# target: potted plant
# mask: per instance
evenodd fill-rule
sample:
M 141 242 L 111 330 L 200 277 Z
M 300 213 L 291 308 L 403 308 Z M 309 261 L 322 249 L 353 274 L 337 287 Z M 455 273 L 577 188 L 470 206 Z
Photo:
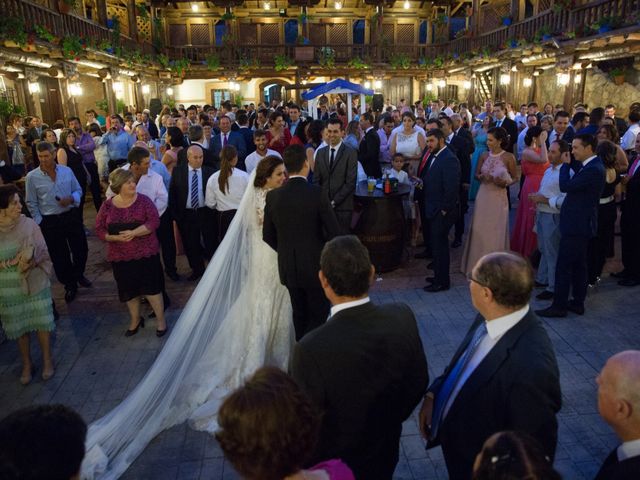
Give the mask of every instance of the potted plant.
M 335 49 L 328 47 L 323 47 L 319 49 L 319 54 L 318 61 L 321 66 L 328 68 L 335 68 Z
M 83 45 L 80 38 L 74 35 L 71 35 L 64 37 L 61 43 L 63 57 L 66 59 L 78 59 L 80 54 L 83 49 Z
M 503 26 L 508 26 L 512 25 L 513 21 L 511 16 L 505 16 L 501 18 L 501 22 Z
M 42 25 L 36 24 L 34 27 L 34 31 L 36 35 L 39 39 L 50 43 L 54 43 L 55 41 L 55 37 L 46 27 Z
M 408 55 L 404 53 L 393 53 L 390 59 L 390 66 L 394 69 L 409 69 L 411 64 L 410 59 Z
M 208 69 L 208 70 L 213 71 L 217 70 L 221 68 L 221 61 L 219 55 L 215 53 L 210 53 L 206 58 L 205 62 Z
M 175 60 L 171 60 L 169 63 L 169 68 L 173 74 L 177 75 L 178 77 L 183 78 L 187 71 L 190 67 L 190 61 L 186 58 L 182 58 Z
M 236 18 L 234 14 L 232 12 L 228 11 L 221 16 L 221 20 L 226 21 L 230 21 L 235 19 Z
M 20 17 L 4 16 L 0 18 L 0 38 L 4 39 L 5 46 L 10 47 L 18 47 L 27 43 L 27 34 L 25 28 L 25 22 L 23 18 Z
M 295 60 L 299 62 L 310 62 L 314 60 L 314 48 L 309 45 L 309 39 L 302 35 L 299 35 L 296 40 L 296 45 L 294 54 L 295 56 Z
M 620 68 L 615 68 L 611 70 L 610 70 L 609 74 L 612 78 L 615 84 L 618 85 L 622 85 L 625 81 L 625 71 Z
M 278 54 L 274 56 L 275 70 L 279 72 L 286 70 L 294 64 L 294 60 L 289 57 L 285 54 Z
M 362 70 L 369 68 L 370 68 L 370 64 L 358 56 L 356 56 L 349 60 L 348 65 L 349 68 L 357 69 Z
M 157 60 L 158 62 L 164 69 L 168 69 L 169 67 L 169 58 L 164 54 L 160 54 L 157 56 Z
M 75 10 L 77 8 L 78 4 L 78 0 L 58 0 L 58 9 L 61 14 L 68 14 L 71 10 Z
M 554 12 L 559 14 L 563 11 L 567 11 L 571 10 L 575 8 L 575 1 L 573 0 L 555 0 L 552 9 Z

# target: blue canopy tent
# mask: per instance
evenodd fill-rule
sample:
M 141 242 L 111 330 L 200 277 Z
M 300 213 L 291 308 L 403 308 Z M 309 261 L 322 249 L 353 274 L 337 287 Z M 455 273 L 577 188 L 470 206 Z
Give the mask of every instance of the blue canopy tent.
M 348 121 L 351 121 L 353 116 L 351 107 L 352 103 L 352 94 L 360 94 L 360 108 L 361 114 L 366 112 L 365 95 L 373 95 L 374 91 L 363 87 L 360 85 L 352 83 L 343 79 L 336 79 L 302 93 L 302 98 L 308 101 L 308 109 L 315 120 L 318 114 L 317 109 L 317 101 L 318 97 L 328 94 L 338 94 L 347 93 L 347 104 L 349 107 L 347 110 Z

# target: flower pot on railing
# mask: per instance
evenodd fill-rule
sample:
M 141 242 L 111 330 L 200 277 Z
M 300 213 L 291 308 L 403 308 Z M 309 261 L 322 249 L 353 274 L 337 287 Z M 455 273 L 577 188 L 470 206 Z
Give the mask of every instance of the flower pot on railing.
M 505 26 L 511 26 L 513 21 L 511 17 L 503 17 L 502 20 L 502 25 Z
M 543 36 L 542 34 L 542 41 L 550 41 L 552 39 L 552 35 L 548 34 L 544 34 Z
M 314 60 L 314 46 L 309 46 L 304 45 L 302 46 L 295 46 L 295 60 L 301 62 L 310 62 Z
M 611 26 L 607 25 L 603 25 L 598 28 L 598 33 L 601 34 L 609 32 L 612 30 Z

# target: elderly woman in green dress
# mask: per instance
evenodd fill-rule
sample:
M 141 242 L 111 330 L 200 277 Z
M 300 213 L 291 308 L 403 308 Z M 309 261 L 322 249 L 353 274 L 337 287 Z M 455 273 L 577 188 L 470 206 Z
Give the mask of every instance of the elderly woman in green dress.
M 38 225 L 31 219 L 21 214 L 22 208 L 17 188 L 13 185 L 1 185 L 0 190 L 0 320 L 8 338 L 17 340 L 22 360 L 22 374 L 19 381 L 24 385 L 30 383 L 35 370 L 30 354 L 30 333 L 36 331 L 42 352 L 43 362 L 42 379 L 47 380 L 53 376 L 54 368 L 50 348 L 50 332 L 55 329 L 49 277 L 52 269 L 52 265 L 43 236 Z

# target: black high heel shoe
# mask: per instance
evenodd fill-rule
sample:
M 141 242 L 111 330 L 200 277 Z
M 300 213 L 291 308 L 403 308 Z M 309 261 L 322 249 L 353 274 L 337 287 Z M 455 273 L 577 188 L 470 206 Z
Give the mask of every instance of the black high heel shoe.
M 138 332 L 139 328 L 144 328 L 144 317 L 141 316 L 138 325 L 132 330 L 128 329 L 125 333 L 125 336 L 128 337 L 135 335 Z

